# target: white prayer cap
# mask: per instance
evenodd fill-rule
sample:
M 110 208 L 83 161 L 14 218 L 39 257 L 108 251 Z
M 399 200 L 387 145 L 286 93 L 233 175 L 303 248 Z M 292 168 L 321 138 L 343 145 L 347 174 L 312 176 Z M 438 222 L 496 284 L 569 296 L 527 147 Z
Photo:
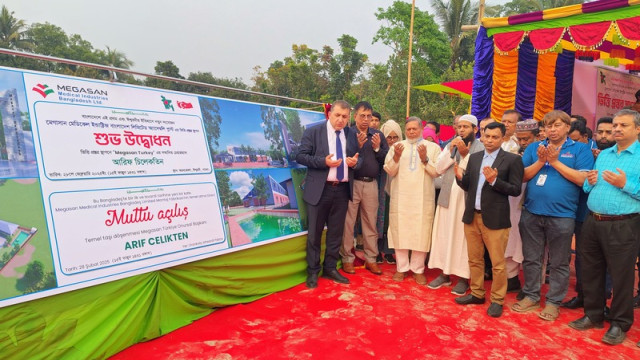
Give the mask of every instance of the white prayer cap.
M 458 122 L 462 121 L 466 121 L 477 127 L 478 125 L 478 121 L 476 117 L 476 116 L 469 114 L 464 114 L 466 115 L 462 115 L 458 120 Z

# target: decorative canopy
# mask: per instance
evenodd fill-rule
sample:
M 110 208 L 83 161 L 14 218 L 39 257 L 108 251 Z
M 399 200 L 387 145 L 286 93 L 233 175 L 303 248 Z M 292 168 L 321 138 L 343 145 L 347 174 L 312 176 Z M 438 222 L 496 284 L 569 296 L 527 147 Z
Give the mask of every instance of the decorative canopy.
M 479 118 L 492 117 L 499 120 L 505 109 L 515 108 L 526 118 L 541 119 L 546 112 L 557 108 L 570 114 L 571 108 L 574 60 L 591 61 L 603 58 L 603 64 L 617 68 L 622 63 L 629 72 L 637 73 L 640 68 L 640 0 L 603 0 L 502 18 L 484 18 L 476 42 L 476 59 L 474 70 L 472 113 Z
M 443 94 L 450 94 L 458 96 L 465 99 L 471 99 L 471 95 L 473 82 L 472 78 L 467 80 L 456 81 L 450 82 L 445 82 L 437 84 L 424 85 L 416 86 L 414 88 L 438 93 Z

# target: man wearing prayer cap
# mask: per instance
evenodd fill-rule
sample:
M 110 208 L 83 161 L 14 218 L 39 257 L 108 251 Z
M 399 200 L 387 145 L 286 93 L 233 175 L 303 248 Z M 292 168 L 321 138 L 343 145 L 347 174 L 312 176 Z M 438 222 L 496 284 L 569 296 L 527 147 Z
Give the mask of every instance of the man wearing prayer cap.
M 478 121 L 475 116 L 468 114 L 459 118 L 457 131 L 458 137 L 454 138 L 451 143 L 446 146 L 436 161 L 436 170 L 442 177 L 442 184 L 435 215 L 431 249 L 428 267 L 441 269 L 442 273 L 427 285 L 432 289 L 451 285 L 450 275 L 455 275 L 458 279 L 457 283 L 450 292 L 456 295 L 464 295 L 469 288 L 469 281 L 470 273 L 468 259 L 467 244 L 464 234 L 464 228 L 460 224 L 465 208 L 465 192 L 455 183 L 454 164 L 458 163 L 465 170 L 470 154 L 484 150 L 484 146 L 475 136 L 478 130 Z

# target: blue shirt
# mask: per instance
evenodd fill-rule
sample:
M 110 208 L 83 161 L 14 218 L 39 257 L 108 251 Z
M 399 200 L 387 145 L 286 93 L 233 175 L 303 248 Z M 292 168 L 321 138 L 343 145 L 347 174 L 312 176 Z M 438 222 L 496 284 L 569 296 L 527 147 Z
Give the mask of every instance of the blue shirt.
M 580 187 L 563 177 L 558 171 L 546 163 L 541 170 L 528 182 L 524 206 L 529 212 L 538 215 L 558 217 L 575 218 L 581 191 Z M 570 168 L 581 171 L 591 170 L 593 166 L 593 155 L 588 145 L 567 138 L 560 150 L 558 160 Z M 541 142 L 535 142 L 527 146 L 523 155 L 523 162 L 525 167 L 532 165 L 538 160 L 537 151 L 539 144 L 547 145 L 546 141 Z M 540 176 L 546 174 L 547 177 L 543 185 L 538 185 Z
M 482 189 L 486 180 L 483 172 L 483 168 L 487 166 L 491 167 L 495 160 L 500 149 L 499 149 L 489 154 L 485 149 L 480 171 L 479 178 L 476 192 L 475 203 L 475 209 L 481 210 L 481 195 Z
M 640 144 L 637 140 L 629 147 L 618 154 L 618 145 L 601 151 L 595 163 L 595 169 L 598 170 L 598 178 L 594 186 L 590 185 L 586 179 L 583 188 L 585 192 L 589 193 L 588 204 L 588 208 L 595 213 L 607 215 L 622 215 L 640 213 Z M 610 184 L 602 178 L 602 171 L 607 170 L 617 173 L 616 167 L 626 172 L 626 184 L 622 189 Z

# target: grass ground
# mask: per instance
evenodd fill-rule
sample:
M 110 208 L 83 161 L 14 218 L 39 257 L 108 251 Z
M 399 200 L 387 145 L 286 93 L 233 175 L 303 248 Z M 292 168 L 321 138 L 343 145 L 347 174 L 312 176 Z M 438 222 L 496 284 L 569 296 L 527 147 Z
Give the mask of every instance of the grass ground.
M 44 266 L 44 273 L 53 271 L 52 257 L 49 237 L 44 214 L 42 195 L 39 182 L 37 181 L 30 184 L 21 184 L 10 179 L 0 186 L 0 205 L 0 219 L 14 223 L 27 228 L 35 227 L 39 230 L 28 242 L 36 248 L 31 260 L 39 260 Z M 0 299 L 17 296 L 22 294 L 16 288 L 16 278 L 6 278 L 0 276 Z M 23 274 L 27 267 L 27 264 L 16 269 L 17 273 Z

